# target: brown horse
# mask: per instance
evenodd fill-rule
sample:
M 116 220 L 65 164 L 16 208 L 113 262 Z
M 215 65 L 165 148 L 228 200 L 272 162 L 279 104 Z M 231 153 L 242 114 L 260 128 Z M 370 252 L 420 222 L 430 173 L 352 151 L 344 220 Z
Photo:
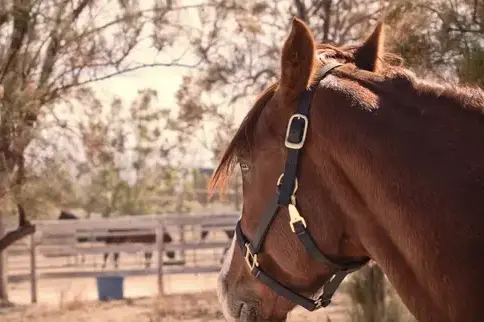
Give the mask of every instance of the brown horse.
M 112 232 L 121 234 L 124 233 L 130 234 L 125 236 L 98 236 L 94 238 L 94 241 L 99 242 L 103 242 L 108 245 L 111 244 L 136 243 L 152 244 L 156 243 L 156 234 L 150 233 L 144 233 L 140 230 L 134 229 L 108 229 L 108 232 Z M 79 220 L 77 216 L 66 211 L 62 210 L 57 220 Z M 145 263 L 145 267 L 149 268 L 151 265 L 152 252 L 148 251 L 144 251 Z M 170 234 L 164 231 L 163 236 L 163 242 L 166 244 L 171 243 L 173 240 Z M 113 252 L 113 257 L 114 267 L 118 269 L 119 252 Z M 77 243 L 85 243 L 91 241 L 86 237 L 77 237 Z M 106 266 L 109 253 L 104 253 L 102 268 L 104 269 Z M 175 259 L 175 251 L 166 251 L 167 258 Z M 85 259 L 84 254 L 82 254 L 81 262 L 84 263 Z M 140 233 L 135 235 L 131 233 L 139 231 Z
M 484 96 L 483 90 L 421 80 L 408 70 L 395 64 L 396 58 L 384 52 L 382 25 L 378 26 L 369 38 L 359 46 L 334 47 L 327 45 L 316 45 L 312 33 L 302 21 L 296 19 L 282 49 L 280 79 L 259 97 L 228 146 L 212 179 L 212 188 L 221 188 L 234 165 L 239 164 L 243 175 L 243 213 L 219 277 L 218 290 L 225 318 L 232 321 L 285 321 L 288 313 L 298 303 L 311 310 L 327 305 L 344 274 L 362 266 L 371 258 L 380 266 L 410 310 L 419 321 L 457 322 L 482 321 L 482 294 L 484 287 L 481 259 L 484 249 Z M 323 296 L 314 301 L 302 297 L 312 295 L 323 286 Z M 302 114 L 288 122 L 295 112 Z

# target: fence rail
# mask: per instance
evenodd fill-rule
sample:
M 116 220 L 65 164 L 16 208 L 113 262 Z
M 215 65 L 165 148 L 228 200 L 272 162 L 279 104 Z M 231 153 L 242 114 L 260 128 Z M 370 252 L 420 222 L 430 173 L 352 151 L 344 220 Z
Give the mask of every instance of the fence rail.
M 229 247 L 230 242 L 225 232 L 234 230 L 236 222 L 241 215 L 236 212 L 219 213 L 152 215 L 103 219 L 58 220 L 34 221 L 37 226 L 36 233 L 30 236 L 28 244 L 25 239 L 18 242 L 8 249 L 7 255 L 12 258 L 28 254 L 30 259 L 30 272 L 9 272 L 9 280 L 16 281 L 30 279 L 31 285 L 31 302 L 37 302 L 37 278 L 62 278 L 93 277 L 114 274 L 119 274 L 125 276 L 148 275 L 156 274 L 158 278 L 158 293 L 163 295 L 163 274 L 189 274 L 215 272 L 220 269 L 220 263 L 201 265 L 197 262 L 197 255 L 206 258 L 209 250 L 222 250 Z M 53 257 L 74 256 L 82 256 L 115 253 L 137 253 L 140 252 L 151 253 L 157 265 L 140 269 L 93 270 L 47 271 L 48 265 L 39 265 L 39 260 L 46 260 Z M 208 232 L 219 232 L 226 238 L 223 240 L 201 240 L 201 231 Z M 181 259 L 165 260 L 164 254 L 171 251 L 180 253 Z M 106 238 L 127 238 L 128 240 L 121 243 L 106 244 Z M 193 264 L 186 261 L 186 251 L 193 252 Z M 165 233 L 169 233 L 173 240 L 169 243 L 165 242 L 163 237 Z
M 158 275 L 158 267 L 153 268 L 139 269 L 129 269 L 120 271 L 118 270 L 105 270 L 101 272 L 89 271 L 65 272 L 49 272 L 39 273 L 36 277 L 41 278 L 57 279 L 66 278 L 85 278 L 103 276 L 121 275 L 126 277 L 128 276 L 132 277 L 137 276 L 154 275 Z M 163 267 L 163 275 L 191 274 L 215 273 L 220 271 L 220 266 L 216 265 L 211 266 L 195 267 L 172 266 Z M 31 274 L 19 274 L 10 279 L 11 282 L 19 282 L 29 280 Z
M 51 252 L 69 250 L 75 254 L 81 255 L 84 254 L 99 254 L 119 252 L 127 253 L 144 252 L 153 252 L 158 250 L 157 246 L 154 242 L 153 244 L 133 244 L 121 245 L 103 246 L 83 247 L 73 246 L 75 247 L 57 246 L 39 247 L 39 252 L 43 253 L 45 251 Z M 196 250 L 210 249 L 227 247 L 228 243 L 226 242 L 206 242 L 202 243 L 192 242 L 184 242 L 186 243 L 168 244 L 164 244 L 164 251 Z

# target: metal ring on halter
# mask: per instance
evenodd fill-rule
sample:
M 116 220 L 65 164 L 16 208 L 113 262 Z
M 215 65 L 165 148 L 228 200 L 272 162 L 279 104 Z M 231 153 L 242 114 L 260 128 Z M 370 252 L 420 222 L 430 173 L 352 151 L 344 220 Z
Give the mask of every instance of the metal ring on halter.
M 277 181 L 276 188 L 278 194 L 279 192 L 279 188 L 282 182 L 283 176 L 284 178 L 284 174 L 285 173 L 281 174 Z M 293 197 L 295 195 L 298 188 L 298 181 L 296 176 L 294 179 L 294 188 L 292 193 Z

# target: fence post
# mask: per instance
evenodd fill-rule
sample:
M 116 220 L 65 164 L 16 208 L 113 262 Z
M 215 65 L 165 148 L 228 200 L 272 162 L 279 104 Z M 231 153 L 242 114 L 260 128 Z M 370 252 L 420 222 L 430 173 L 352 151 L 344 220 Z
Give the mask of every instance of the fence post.
M 30 235 L 30 271 L 31 293 L 31 303 L 37 303 L 37 281 L 36 260 L 36 248 L 35 237 L 35 233 L 34 233 Z
M 158 221 L 158 224 L 156 230 L 156 239 L 158 255 L 157 275 L 158 281 L 158 295 L 161 296 L 164 294 L 163 279 L 163 261 L 164 247 L 163 238 L 164 228 L 162 222 Z
M 180 235 L 180 244 L 185 245 L 185 226 L 183 223 L 179 225 Z M 185 252 L 185 247 L 183 247 L 180 252 L 180 257 L 183 264 L 184 266 L 185 264 L 185 259 L 186 261 Z
M 185 197 L 185 188 L 183 184 L 182 185 L 182 189 L 180 193 L 178 194 L 177 199 L 176 209 L 175 210 L 177 214 L 181 214 L 183 212 Z M 180 223 L 182 224 L 179 224 L 180 238 L 180 243 L 184 245 L 185 243 L 185 227 L 184 223 Z M 183 247 L 180 251 L 180 255 L 182 263 L 185 263 L 185 248 Z
M 0 253 L 0 299 L 8 301 L 8 269 L 7 271 L 8 255 L 9 250 L 8 248 L 1 252 Z M 6 231 L 5 214 L 0 212 L 0 239 L 5 235 Z

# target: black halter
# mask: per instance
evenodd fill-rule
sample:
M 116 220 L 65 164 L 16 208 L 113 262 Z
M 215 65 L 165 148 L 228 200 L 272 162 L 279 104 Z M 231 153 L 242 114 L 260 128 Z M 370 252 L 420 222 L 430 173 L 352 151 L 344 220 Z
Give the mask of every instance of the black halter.
M 307 228 L 305 220 L 300 214 L 296 206 L 296 192 L 298 185 L 296 176 L 299 156 L 305 141 L 308 127 L 308 116 L 313 93 L 313 89 L 307 89 L 302 94 L 296 114 L 292 115 L 288 123 L 285 145 L 288 149 L 284 172 L 277 181 L 278 193 L 269 203 L 267 211 L 261 219 L 253 241 L 251 243 L 241 230 L 240 219 L 236 226 L 236 239 L 243 252 L 246 262 L 253 275 L 280 295 L 310 311 L 325 307 L 331 303 L 331 298 L 345 277 L 350 273 L 359 269 L 368 263 L 369 258 L 364 258 L 360 260 L 342 263 L 337 263 L 326 256 L 319 250 Z M 288 207 L 290 219 L 289 223 L 292 230 L 303 244 L 307 252 L 317 261 L 330 267 L 334 272 L 332 277 L 325 283 L 323 293 L 315 300 L 303 296 L 289 289 L 270 276 L 261 269 L 257 257 L 261 250 L 263 242 L 273 220 L 280 206 Z M 319 80 L 317 84 L 332 70 L 342 64 L 336 63 L 328 63 L 319 72 Z

